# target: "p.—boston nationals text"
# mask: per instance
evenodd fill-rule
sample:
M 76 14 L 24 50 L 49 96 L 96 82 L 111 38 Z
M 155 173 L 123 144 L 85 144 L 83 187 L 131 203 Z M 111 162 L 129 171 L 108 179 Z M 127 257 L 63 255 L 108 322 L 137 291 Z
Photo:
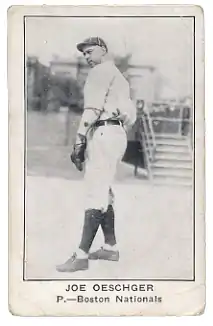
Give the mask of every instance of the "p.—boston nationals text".
M 155 289 L 153 284 L 146 284 L 136 283 L 132 284 L 124 283 L 109 283 L 79 284 L 74 283 L 72 284 L 67 284 L 63 291 L 56 296 L 56 302 L 60 304 L 61 303 L 77 302 L 78 303 L 143 303 L 145 304 L 150 303 L 162 303 L 162 297 L 155 294 Z

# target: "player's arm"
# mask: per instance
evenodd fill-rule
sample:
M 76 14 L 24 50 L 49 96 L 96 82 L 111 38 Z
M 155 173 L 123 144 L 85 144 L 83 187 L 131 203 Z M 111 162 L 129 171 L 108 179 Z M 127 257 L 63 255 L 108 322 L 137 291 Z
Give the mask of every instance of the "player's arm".
M 101 68 L 97 67 L 98 68 L 93 68 L 88 77 L 84 89 L 84 111 L 80 123 L 77 134 L 79 140 L 86 137 L 88 131 L 91 127 L 100 117 L 104 109 L 104 103 L 105 95 L 107 91 L 108 83 L 108 78 L 107 74 L 104 75 Z

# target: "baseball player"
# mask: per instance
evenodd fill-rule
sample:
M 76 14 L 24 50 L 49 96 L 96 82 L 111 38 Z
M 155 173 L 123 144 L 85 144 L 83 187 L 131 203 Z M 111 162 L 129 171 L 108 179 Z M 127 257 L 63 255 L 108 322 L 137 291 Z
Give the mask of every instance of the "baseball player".
M 109 58 L 107 46 L 103 39 L 96 37 L 92 37 L 77 45 L 77 49 L 82 52 L 91 69 L 88 75 L 84 88 L 84 110 L 77 133 L 76 140 L 71 157 L 72 161 L 81 172 L 85 166 L 85 215 L 82 235 L 78 249 L 64 264 L 57 266 L 57 270 L 61 272 L 74 272 L 80 270 L 86 270 L 89 266 L 89 259 L 99 259 L 115 261 L 119 261 L 119 252 L 116 246 L 116 240 L 114 224 L 113 194 L 111 186 L 116 172 L 117 163 L 121 160 L 125 152 L 127 144 L 127 129 L 132 126 L 136 118 L 136 109 L 130 98 L 130 91 L 128 82 L 116 67 L 113 61 Z M 100 225 L 103 232 L 105 243 L 98 251 L 90 253 L 90 249 L 99 227 Z

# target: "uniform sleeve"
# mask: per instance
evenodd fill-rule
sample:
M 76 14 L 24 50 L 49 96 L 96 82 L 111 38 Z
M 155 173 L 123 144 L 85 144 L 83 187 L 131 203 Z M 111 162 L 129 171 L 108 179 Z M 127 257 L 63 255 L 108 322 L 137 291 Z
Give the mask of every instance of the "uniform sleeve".
M 110 81 L 113 77 L 113 76 L 110 70 L 103 69 L 100 64 L 100 67 L 98 66 L 92 69 L 89 74 L 86 81 L 84 89 L 84 108 L 93 108 L 98 110 L 103 111 L 105 98 L 106 95 L 109 87 Z

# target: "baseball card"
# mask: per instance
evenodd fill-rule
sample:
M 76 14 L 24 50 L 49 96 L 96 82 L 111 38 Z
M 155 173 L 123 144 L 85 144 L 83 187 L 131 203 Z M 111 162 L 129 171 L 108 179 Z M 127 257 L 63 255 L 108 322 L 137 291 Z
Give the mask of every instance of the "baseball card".
M 166 316 L 201 315 L 205 309 L 205 243 L 204 176 L 204 21 L 202 8 L 198 6 L 174 6 L 11 6 L 8 11 L 8 60 L 9 126 L 9 309 L 12 314 L 20 316 Z

